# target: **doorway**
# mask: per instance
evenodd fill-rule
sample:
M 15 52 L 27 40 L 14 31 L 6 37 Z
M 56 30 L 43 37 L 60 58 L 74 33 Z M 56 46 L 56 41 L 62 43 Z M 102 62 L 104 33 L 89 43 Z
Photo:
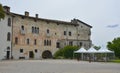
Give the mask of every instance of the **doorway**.
M 29 58 L 34 58 L 34 54 L 33 51 L 29 51 Z
M 10 51 L 7 51 L 6 55 L 6 59 L 10 59 Z
M 46 59 L 51 58 L 52 58 L 52 53 L 48 50 L 44 51 L 42 54 L 42 58 Z

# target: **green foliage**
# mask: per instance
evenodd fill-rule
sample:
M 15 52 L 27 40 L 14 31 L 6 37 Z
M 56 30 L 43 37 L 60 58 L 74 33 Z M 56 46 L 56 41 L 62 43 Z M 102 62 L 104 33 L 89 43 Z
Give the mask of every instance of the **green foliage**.
M 5 15 L 5 13 L 3 9 L 2 4 L 0 4 L 0 20 L 3 19 L 4 19 Z
M 73 57 L 73 52 L 79 49 L 78 47 L 74 46 L 68 46 L 64 47 L 64 48 L 57 51 L 54 55 L 55 58 L 61 58 L 72 59 Z
M 101 47 L 102 46 L 93 46 L 94 49 L 99 50 Z
M 107 45 L 108 49 L 109 49 L 115 52 L 115 56 L 119 58 L 120 58 L 120 37 L 116 38 L 111 42 L 108 42 Z

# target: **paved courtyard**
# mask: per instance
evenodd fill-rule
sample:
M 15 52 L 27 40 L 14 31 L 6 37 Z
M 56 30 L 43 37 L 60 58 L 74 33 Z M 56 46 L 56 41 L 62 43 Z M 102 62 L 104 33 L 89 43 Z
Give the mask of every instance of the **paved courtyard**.
M 92 62 L 90 63 L 86 61 L 69 60 L 68 60 L 16 60 L 12 61 L 0 61 L 0 73 L 120 73 L 120 64 L 115 63 L 111 63 L 97 62 Z

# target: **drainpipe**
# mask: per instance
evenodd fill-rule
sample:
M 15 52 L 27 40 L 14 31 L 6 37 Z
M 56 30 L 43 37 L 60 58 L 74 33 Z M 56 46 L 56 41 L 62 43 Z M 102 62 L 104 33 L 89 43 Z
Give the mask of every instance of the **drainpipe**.
M 12 35 L 11 44 L 11 59 L 13 59 L 12 53 L 13 51 L 13 22 L 14 16 L 12 16 L 12 26 L 11 30 L 12 34 L 11 37 Z

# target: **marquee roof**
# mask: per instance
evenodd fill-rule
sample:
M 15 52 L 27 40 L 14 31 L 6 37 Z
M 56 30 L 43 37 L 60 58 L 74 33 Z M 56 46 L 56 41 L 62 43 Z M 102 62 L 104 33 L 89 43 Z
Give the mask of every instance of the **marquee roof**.
M 80 50 L 74 51 L 74 53 L 114 53 L 114 52 L 107 49 L 102 48 L 98 50 L 94 49 L 93 47 L 87 50 L 82 47 L 83 48 L 78 49 Z

